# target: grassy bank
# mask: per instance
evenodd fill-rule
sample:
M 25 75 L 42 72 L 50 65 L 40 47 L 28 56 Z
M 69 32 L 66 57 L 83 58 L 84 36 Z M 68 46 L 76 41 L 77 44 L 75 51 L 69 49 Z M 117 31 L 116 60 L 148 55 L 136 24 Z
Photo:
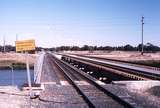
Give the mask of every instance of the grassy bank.
M 26 65 L 27 64 L 18 62 L 8 61 L 4 61 L 6 62 L 1 62 L 0 65 L 0 69 L 2 70 L 7 69 L 11 69 L 9 68 L 13 67 L 13 69 L 17 70 L 21 70 L 26 69 Z M 32 64 L 30 64 L 30 69 L 34 69 L 34 65 Z
M 12 63 L 13 68 L 18 70 L 22 69 L 26 69 L 26 64 L 24 63 Z M 33 69 L 34 69 L 34 65 L 30 65 L 30 68 Z

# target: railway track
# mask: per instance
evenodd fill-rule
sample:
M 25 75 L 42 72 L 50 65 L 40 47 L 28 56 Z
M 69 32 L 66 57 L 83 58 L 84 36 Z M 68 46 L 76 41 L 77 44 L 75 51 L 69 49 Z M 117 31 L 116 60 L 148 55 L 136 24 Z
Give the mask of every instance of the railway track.
M 52 60 L 59 70 L 65 75 L 66 79 L 68 79 L 69 82 L 77 91 L 83 98 L 90 108 L 136 108 L 137 106 L 137 104 L 133 102 L 131 102 L 124 100 L 108 91 L 103 85 L 105 83 L 101 83 L 101 85 L 98 80 L 92 77 L 78 69 L 71 65 L 63 61 L 58 59 L 53 56 L 52 59 Z
M 149 69 L 148 69 L 132 66 L 127 65 L 119 63 L 119 62 L 114 63 L 112 62 L 106 61 L 102 61 L 94 59 L 83 57 L 74 56 L 64 55 L 64 57 L 71 59 L 74 61 L 76 61 L 86 64 L 94 66 L 100 68 L 110 71 L 111 71 L 117 74 L 122 75 L 126 77 L 130 77 L 131 79 L 140 80 L 160 80 L 160 73 L 157 73 L 160 71 L 156 71 Z M 148 72 L 149 71 L 151 72 Z
M 160 71 L 160 68 L 156 67 L 149 66 L 145 65 L 138 64 L 130 61 L 126 61 L 114 59 L 105 58 L 90 56 L 83 56 L 81 57 L 85 57 L 97 59 L 105 61 L 113 62 L 114 63 L 118 63 L 126 65 L 140 67 L 150 69 L 158 71 Z

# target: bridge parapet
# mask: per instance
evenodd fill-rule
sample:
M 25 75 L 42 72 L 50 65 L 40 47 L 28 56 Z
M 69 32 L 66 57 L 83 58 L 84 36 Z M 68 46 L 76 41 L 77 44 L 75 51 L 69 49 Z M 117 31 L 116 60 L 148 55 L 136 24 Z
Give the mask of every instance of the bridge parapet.
M 40 83 L 41 76 L 43 63 L 44 59 L 45 52 L 42 52 L 37 58 L 35 63 L 34 66 L 34 82 L 36 83 Z

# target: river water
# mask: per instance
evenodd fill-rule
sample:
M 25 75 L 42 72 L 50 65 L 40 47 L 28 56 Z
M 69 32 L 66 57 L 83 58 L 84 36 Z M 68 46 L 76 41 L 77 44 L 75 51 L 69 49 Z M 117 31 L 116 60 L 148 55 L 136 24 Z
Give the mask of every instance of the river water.
M 12 75 L 12 71 L 10 70 L 0 70 L 0 86 L 15 85 L 20 86 L 24 84 L 25 83 L 27 83 L 27 71 L 25 70 L 14 70 Z M 32 83 L 34 78 L 34 76 L 33 78 L 34 74 L 34 72 L 35 71 L 31 70 L 31 77 Z

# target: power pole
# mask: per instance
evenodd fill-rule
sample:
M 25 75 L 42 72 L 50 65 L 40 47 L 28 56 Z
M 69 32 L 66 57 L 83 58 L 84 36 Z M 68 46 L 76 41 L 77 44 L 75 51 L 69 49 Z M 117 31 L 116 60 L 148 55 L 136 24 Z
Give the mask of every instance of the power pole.
M 5 54 L 5 35 L 3 38 L 3 51 Z
M 143 29 L 144 21 L 144 17 L 142 15 L 142 21 L 141 19 L 142 25 L 142 44 L 141 55 L 143 55 L 144 51 L 143 38 Z
M 18 34 L 16 34 L 16 41 L 18 41 Z

